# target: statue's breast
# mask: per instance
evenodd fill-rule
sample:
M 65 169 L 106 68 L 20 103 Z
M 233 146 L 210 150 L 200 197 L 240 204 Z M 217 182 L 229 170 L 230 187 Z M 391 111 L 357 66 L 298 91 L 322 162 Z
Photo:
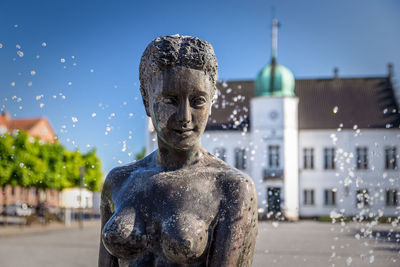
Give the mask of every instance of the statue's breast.
M 192 264 L 200 262 L 207 257 L 207 252 L 212 235 L 214 222 L 218 212 L 219 204 L 219 195 L 214 183 L 209 179 L 197 180 L 193 177 L 182 178 L 182 176 L 167 176 L 163 173 L 141 180 L 137 179 L 133 183 L 126 184 L 115 199 L 116 210 L 105 226 L 102 235 L 103 244 L 110 253 L 120 259 L 140 260 L 144 255 L 153 254 L 155 267 L 157 261 L 168 263 L 187 264 Z
M 161 247 L 164 257 L 169 261 L 175 263 L 181 263 L 188 264 L 196 262 L 201 256 L 205 254 L 208 245 L 209 229 L 208 225 L 204 221 L 199 219 L 193 214 L 185 213 L 187 214 L 181 214 L 168 218 L 162 223 L 161 236 Z
M 147 239 L 145 231 L 145 225 L 143 220 L 137 216 L 133 207 L 126 207 L 116 211 L 103 228 L 102 236 L 102 240 L 105 247 L 111 254 L 119 258 L 126 259 L 131 259 L 136 257 L 146 250 L 147 246 Z

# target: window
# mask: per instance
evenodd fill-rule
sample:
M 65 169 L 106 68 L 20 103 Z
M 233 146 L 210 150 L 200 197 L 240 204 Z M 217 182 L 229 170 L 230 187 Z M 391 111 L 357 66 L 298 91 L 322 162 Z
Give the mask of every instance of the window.
M 214 155 L 218 158 L 224 161 L 226 161 L 226 149 L 222 147 L 218 147 L 214 149 Z
M 335 169 L 335 148 L 324 148 L 324 169 Z
M 246 153 L 245 149 L 240 148 L 236 148 L 234 154 L 235 152 L 235 167 L 242 170 L 246 169 Z
M 276 169 L 280 167 L 280 147 L 277 145 L 271 145 L 269 146 L 268 147 L 268 164 L 269 168 L 274 169 Z
M 312 189 L 306 189 L 303 191 L 304 195 L 304 199 L 303 204 L 306 205 L 314 205 L 314 190 Z
M 328 189 L 324 190 L 324 205 L 327 206 L 335 206 L 336 204 L 336 192 L 331 189 Z
M 398 194 L 397 190 L 387 190 L 386 193 L 386 206 L 397 206 L 398 204 L 397 196 Z
M 397 168 L 396 155 L 396 147 L 388 147 L 386 148 L 385 149 L 385 167 L 386 169 L 390 169 L 392 170 Z
M 368 148 L 366 147 L 357 147 L 356 150 L 356 157 L 357 163 L 356 161 L 357 167 L 357 169 L 368 169 Z
M 314 149 L 312 148 L 304 148 L 303 151 L 303 168 L 306 169 L 314 169 Z
M 358 208 L 362 208 L 369 205 L 369 197 L 368 190 L 366 189 L 360 189 L 362 190 L 357 190 L 356 200 L 357 206 Z

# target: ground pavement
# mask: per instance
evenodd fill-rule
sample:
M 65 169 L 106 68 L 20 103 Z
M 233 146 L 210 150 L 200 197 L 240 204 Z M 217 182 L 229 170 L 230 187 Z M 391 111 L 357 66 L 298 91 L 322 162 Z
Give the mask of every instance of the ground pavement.
M 390 266 L 400 266 L 400 227 L 395 224 L 390 224 L 374 226 L 364 224 L 360 225 L 353 223 L 321 223 L 310 221 L 303 221 L 294 223 L 260 222 L 259 227 L 259 232 L 253 265 L 257 267 L 271 266 L 377 266 L 381 267 Z M 86 222 L 81 230 L 76 223 L 67 229 L 61 225 L 25 227 L 26 228 L 0 226 L 0 267 L 26 266 L 35 267 L 46 267 L 97 266 L 99 235 L 99 222 Z

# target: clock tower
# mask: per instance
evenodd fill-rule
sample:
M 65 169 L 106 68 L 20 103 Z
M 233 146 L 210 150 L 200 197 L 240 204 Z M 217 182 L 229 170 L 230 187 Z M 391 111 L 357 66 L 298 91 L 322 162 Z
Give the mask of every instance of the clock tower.
M 273 19 L 272 36 L 272 56 L 270 64 L 261 70 L 258 75 L 255 84 L 255 96 L 251 101 L 251 133 L 252 137 L 255 157 L 253 163 L 253 170 L 251 174 L 259 188 L 266 188 L 262 192 L 258 192 L 259 196 L 259 203 L 265 203 L 266 213 L 270 216 L 274 216 L 278 217 L 283 215 L 290 220 L 297 220 L 299 212 L 298 148 L 298 99 L 294 93 L 295 80 L 293 75 L 289 69 L 277 63 L 277 55 L 278 23 L 277 19 Z

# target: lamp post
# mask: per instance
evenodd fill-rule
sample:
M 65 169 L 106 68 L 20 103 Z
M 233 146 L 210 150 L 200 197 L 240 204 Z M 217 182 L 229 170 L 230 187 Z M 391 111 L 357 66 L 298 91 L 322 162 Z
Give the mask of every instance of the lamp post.
M 79 168 L 80 176 L 80 199 L 79 216 L 79 224 L 80 228 L 83 228 L 83 198 L 82 193 L 84 183 L 84 179 L 85 167 L 81 167 Z

